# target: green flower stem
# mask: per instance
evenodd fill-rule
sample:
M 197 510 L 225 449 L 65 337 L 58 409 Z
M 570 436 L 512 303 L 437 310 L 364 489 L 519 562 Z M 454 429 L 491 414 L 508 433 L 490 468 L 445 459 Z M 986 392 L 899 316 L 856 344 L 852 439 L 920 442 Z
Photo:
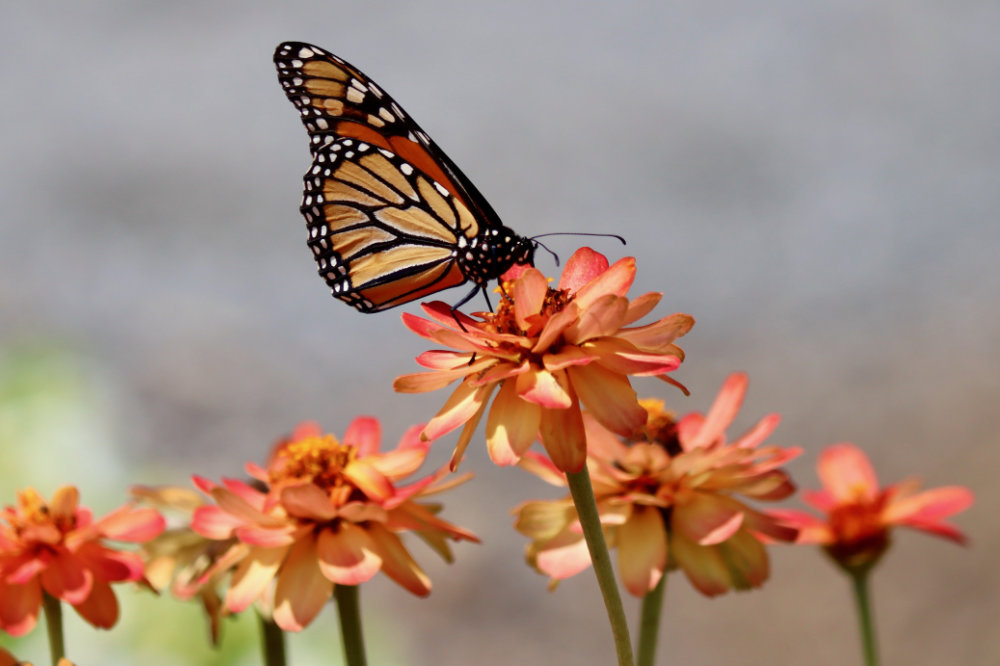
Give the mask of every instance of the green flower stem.
M 642 604 L 639 640 L 637 651 L 637 666 L 653 666 L 658 639 L 658 634 L 667 576 L 665 571 L 656 587 L 643 598 Z
M 614 576 L 609 553 L 605 541 L 588 470 L 585 466 L 581 471 L 567 474 L 568 483 L 583 531 L 606 608 L 613 633 L 619 666 L 633 666 L 634 662 L 628 628 L 621 598 Z
M 863 649 L 866 666 L 878 666 L 878 658 L 876 640 L 870 600 L 868 580 L 871 567 L 860 570 L 855 570 L 850 573 L 853 585 L 854 594 L 859 618 Z
M 366 660 L 360 615 L 359 586 L 337 584 L 334 589 L 334 595 L 337 603 L 346 661 L 347 666 L 366 666 Z
M 43 608 L 46 620 L 48 640 L 52 666 L 57 666 L 59 660 L 65 657 L 65 648 L 61 606 L 60 600 L 43 591 Z
M 260 625 L 262 643 L 263 659 L 264 666 L 286 666 L 285 637 L 283 630 L 275 624 L 273 620 L 265 617 L 264 615 L 258 614 Z

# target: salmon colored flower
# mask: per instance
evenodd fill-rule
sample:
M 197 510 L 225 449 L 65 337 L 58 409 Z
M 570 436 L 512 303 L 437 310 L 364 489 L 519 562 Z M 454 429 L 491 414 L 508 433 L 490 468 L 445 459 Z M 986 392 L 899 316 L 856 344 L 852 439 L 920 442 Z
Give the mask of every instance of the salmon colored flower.
M 864 571 L 874 566 L 890 545 L 890 531 L 897 526 L 914 528 L 961 544 L 965 544 L 965 537 L 958 529 L 943 520 L 970 507 L 973 502 L 973 494 L 965 487 L 951 486 L 918 492 L 919 481 L 911 479 L 880 489 L 876 474 L 864 452 L 849 442 L 829 446 L 821 455 L 817 468 L 823 490 L 802 492 L 803 500 L 824 514 L 823 519 L 801 511 L 785 510 L 780 512 L 783 519 L 799 528 L 798 543 L 821 544 L 836 562 L 849 571 Z
M 236 540 L 202 579 L 220 571 L 233 569 L 224 604 L 230 612 L 239 612 L 260 599 L 271 605 L 273 621 L 285 631 L 299 631 L 309 624 L 330 597 L 335 585 L 359 585 L 381 571 L 409 591 L 420 596 L 430 593 L 431 583 L 404 546 L 398 533 L 415 532 L 447 561 L 452 559 L 445 539 L 478 541 L 476 536 L 435 516 L 441 506 L 413 501 L 462 483 L 466 477 L 443 482 L 447 467 L 407 486 L 396 485 L 422 465 L 430 444 L 420 439 L 421 425 L 407 431 L 396 450 L 380 453 L 380 424 L 375 418 L 361 417 L 351 423 L 341 443 L 332 435 L 323 433 L 314 422 L 298 425 L 291 437 L 279 443 L 266 468 L 248 463 L 247 470 L 261 487 L 226 478 L 220 486 L 197 476 L 194 483 L 213 498 L 216 504 L 195 509 L 192 526 L 195 532 L 213 540 Z
M 636 274 L 634 258 L 623 259 L 610 266 L 605 256 L 583 247 L 569 259 L 557 288 L 551 288 L 547 279 L 535 268 L 516 266 L 504 276 L 502 296 L 496 313 L 479 313 L 480 321 L 452 311 L 449 306 L 438 301 L 422 307 L 432 320 L 403 314 L 403 321 L 414 333 L 455 350 L 431 350 L 420 355 L 416 361 L 432 371 L 398 377 L 394 385 L 398 392 L 424 392 L 442 388 L 455 380 L 462 380 L 438 414 L 428 424 L 423 436 L 432 439 L 465 425 L 451 462 L 456 467 L 495 390 L 496 395 L 486 423 L 490 459 L 501 465 L 515 464 L 539 435 L 554 464 L 563 471 L 581 471 L 587 452 L 580 402 L 608 429 L 621 434 L 631 433 L 645 421 L 645 412 L 639 404 L 627 376 L 655 376 L 675 384 L 667 375 L 681 364 L 683 352 L 673 341 L 688 332 L 695 321 L 687 314 L 673 314 L 645 326 L 627 327 L 649 313 L 660 300 L 662 294 L 648 293 L 630 301 L 626 296 Z
M 7 506 L 0 515 L 0 629 L 16 637 L 29 632 L 36 624 L 44 593 L 72 605 L 82 618 L 97 628 L 110 628 L 118 619 L 118 604 L 110 583 L 143 580 L 143 563 L 138 554 L 111 549 L 104 541 L 111 540 L 141 543 L 154 537 L 164 529 L 164 519 L 155 510 L 124 505 L 96 522 L 90 510 L 79 505 L 79 491 L 71 485 L 56 490 L 50 503 L 46 503 L 39 493 L 31 488 L 19 492 L 17 507 Z
M 776 413 L 763 418 L 743 436 L 729 443 L 724 432 L 736 416 L 747 388 L 747 376 L 735 373 L 727 379 L 708 414 L 691 413 L 676 422 L 657 399 L 641 401 L 648 418 L 623 441 L 586 412 L 588 463 L 598 508 L 609 548 L 617 548 L 618 571 L 624 586 L 632 595 L 642 597 L 655 588 L 666 570 L 680 568 L 699 591 L 708 596 L 759 586 L 768 578 L 769 566 L 764 544 L 771 540 L 792 541 L 797 532 L 764 512 L 752 508 L 737 496 L 764 501 L 781 500 L 794 492 L 794 486 L 781 466 L 802 452 L 797 448 L 783 449 L 774 445 L 760 446 L 778 424 Z M 516 508 L 516 529 L 533 540 L 526 549 L 529 563 L 556 583 L 587 568 L 591 562 L 571 498 L 553 501 L 529 501 Z M 528 455 L 520 465 L 554 485 L 565 485 L 565 477 L 543 457 Z
M 131 493 L 137 500 L 152 504 L 162 511 L 173 511 L 185 517 L 182 524 L 169 527 L 157 537 L 143 544 L 140 551 L 144 561 L 146 578 L 151 587 L 158 592 L 169 589 L 176 598 L 183 600 L 198 598 L 208 618 L 211 643 L 216 646 L 220 640 L 221 619 L 229 614 L 223 603 L 218 588 L 230 571 L 219 568 L 218 563 L 237 541 L 235 537 L 224 540 L 209 539 L 195 532 L 190 526 L 191 517 L 197 508 L 208 505 L 202 494 L 188 488 L 167 486 L 157 487 L 134 486 Z

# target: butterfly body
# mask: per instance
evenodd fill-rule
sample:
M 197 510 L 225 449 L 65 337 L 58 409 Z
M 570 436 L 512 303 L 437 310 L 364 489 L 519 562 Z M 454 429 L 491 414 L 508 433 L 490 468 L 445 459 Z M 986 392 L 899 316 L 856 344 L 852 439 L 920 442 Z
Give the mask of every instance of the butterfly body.
M 388 94 L 354 67 L 319 47 L 291 42 L 279 45 L 273 58 L 285 93 L 299 111 L 309 136 L 313 163 L 305 177 L 301 210 L 307 222 L 309 242 L 320 273 L 336 297 L 364 312 L 382 311 L 469 281 L 476 285 L 465 301 L 515 264 L 532 263 L 536 243 L 504 226 L 491 206 L 462 172 Z

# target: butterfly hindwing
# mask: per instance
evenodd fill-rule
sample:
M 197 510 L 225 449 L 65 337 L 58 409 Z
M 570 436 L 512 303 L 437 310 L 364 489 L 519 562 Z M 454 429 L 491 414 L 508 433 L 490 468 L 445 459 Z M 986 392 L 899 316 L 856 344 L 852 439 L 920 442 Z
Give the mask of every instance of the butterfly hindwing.
M 301 210 L 307 221 L 310 244 L 321 273 L 336 297 L 365 312 L 379 311 L 461 283 L 466 280 L 455 260 L 456 252 L 479 233 L 477 221 L 467 208 L 444 187 L 430 179 L 394 153 L 351 138 L 327 136 L 315 154 L 313 166 L 304 178 L 305 188 Z

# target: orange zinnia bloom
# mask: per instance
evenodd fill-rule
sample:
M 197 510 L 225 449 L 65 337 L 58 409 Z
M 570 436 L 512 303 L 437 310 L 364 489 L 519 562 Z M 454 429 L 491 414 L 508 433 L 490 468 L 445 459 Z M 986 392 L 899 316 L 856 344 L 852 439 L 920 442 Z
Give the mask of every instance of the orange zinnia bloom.
M 456 351 L 434 350 L 419 355 L 417 362 L 433 371 L 397 377 L 394 387 L 399 392 L 423 392 L 442 388 L 457 379 L 462 380 L 439 413 L 428 424 L 423 436 L 432 439 L 465 424 L 452 460 L 453 469 L 458 463 L 495 390 L 497 394 L 487 420 L 487 441 L 490 458 L 499 465 L 515 464 L 539 435 L 554 464 L 563 471 L 580 472 L 586 459 L 586 443 L 580 403 L 605 427 L 620 434 L 630 433 L 646 421 L 646 413 L 638 403 L 627 376 L 655 376 L 675 384 L 667 375 L 681 364 L 683 352 L 673 341 L 688 332 L 695 321 L 687 314 L 675 314 L 648 325 L 626 328 L 654 309 L 662 294 L 648 293 L 631 301 L 625 296 L 636 275 L 635 260 L 627 257 L 610 266 L 606 258 L 588 248 L 581 248 L 568 261 L 557 288 L 551 288 L 547 279 L 536 268 L 516 266 L 504 276 L 501 302 L 496 313 L 479 313 L 479 321 L 453 311 L 440 301 L 422 307 L 434 322 L 404 313 L 403 322 L 415 333 Z
M 323 433 L 315 423 L 302 423 L 289 438 L 279 443 L 266 469 L 250 463 L 246 470 L 262 487 L 227 478 L 220 486 L 197 476 L 194 482 L 217 503 L 196 509 L 191 527 L 202 536 L 217 540 L 235 539 L 231 547 L 203 577 L 206 581 L 217 571 L 234 569 L 224 603 L 231 612 L 239 612 L 257 600 L 271 602 L 273 621 L 285 631 L 299 631 L 309 624 L 332 594 L 334 584 L 357 585 L 371 578 L 380 570 L 409 591 L 422 596 L 430 592 L 431 582 L 412 558 L 397 533 L 413 531 L 448 561 L 452 558 L 445 539 L 479 541 L 475 535 L 436 517 L 438 506 L 413 501 L 464 482 L 465 478 L 441 482 L 447 468 L 404 487 L 395 485 L 421 467 L 430 444 L 420 439 L 421 425 L 409 429 L 394 452 L 379 453 L 380 425 L 375 418 L 361 417 L 350 424 L 341 444 L 333 435 Z
M 781 466 L 802 452 L 797 448 L 783 449 L 774 445 L 760 446 L 778 424 L 776 413 L 765 417 L 745 435 L 729 443 L 724 432 L 738 412 L 748 383 L 745 374 L 733 374 L 727 379 L 707 416 L 692 412 L 676 423 L 659 400 L 642 400 L 647 416 L 646 422 L 623 440 L 585 413 L 588 445 L 588 466 L 608 546 L 617 549 L 618 572 L 626 589 L 634 596 L 643 596 L 656 587 L 665 571 L 679 567 L 698 590 L 708 596 L 760 586 L 768 576 L 769 566 L 764 543 L 773 540 L 793 541 L 797 531 L 744 503 L 737 495 L 764 501 L 781 500 L 794 492 L 794 486 Z M 518 507 L 516 529 L 534 540 L 526 547 L 529 563 L 556 582 L 588 568 L 590 558 L 571 497 L 554 501 L 529 501 Z M 526 455 L 521 465 L 554 485 L 565 485 L 565 477 L 544 458 Z
M 849 442 L 827 447 L 821 455 L 817 468 L 823 490 L 802 492 L 803 500 L 826 515 L 822 518 L 800 511 L 786 510 L 780 512 L 782 518 L 800 528 L 798 543 L 821 544 L 837 563 L 849 571 L 863 571 L 875 565 L 890 544 L 890 530 L 898 526 L 914 528 L 962 544 L 966 543 L 964 534 L 943 520 L 966 509 L 973 503 L 973 494 L 965 487 L 951 486 L 918 492 L 919 481 L 912 479 L 880 488 L 876 474 L 864 452 Z
M 54 493 L 52 501 L 48 503 L 32 488 L 19 492 L 17 507 L 6 506 L 0 517 L 0 629 L 16 636 L 29 632 L 36 624 L 44 592 L 73 606 L 82 618 L 97 628 L 110 628 L 118 619 L 118 603 L 110 584 L 114 582 L 137 581 L 143 579 L 143 563 L 138 554 L 115 550 L 104 544 L 104 540 L 142 542 L 154 537 L 164 529 L 164 519 L 153 509 L 137 509 L 127 504 L 95 522 L 90 510 L 79 505 L 79 492 L 74 486 L 64 486 Z

